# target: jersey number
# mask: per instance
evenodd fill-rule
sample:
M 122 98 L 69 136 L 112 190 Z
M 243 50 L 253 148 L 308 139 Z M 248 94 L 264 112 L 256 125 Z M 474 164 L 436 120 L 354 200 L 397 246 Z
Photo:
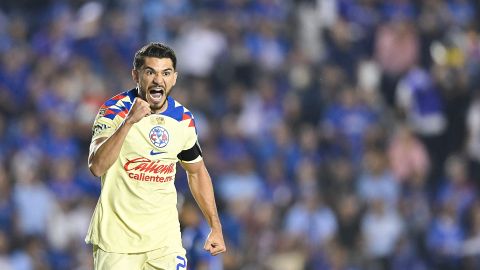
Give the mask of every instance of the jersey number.
M 175 257 L 180 261 L 176 266 L 176 270 L 185 269 L 186 269 L 186 265 L 187 266 L 185 258 L 184 258 L 180 256 Z

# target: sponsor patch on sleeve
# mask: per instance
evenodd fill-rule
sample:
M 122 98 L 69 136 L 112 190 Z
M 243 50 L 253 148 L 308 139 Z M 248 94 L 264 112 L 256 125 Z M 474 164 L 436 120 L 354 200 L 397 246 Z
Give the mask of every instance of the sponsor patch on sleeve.
M 100 123 L 98 123 L 94 125 L 92 129 L 92 135 L 94 136 L 109 128 L 106 124 Z

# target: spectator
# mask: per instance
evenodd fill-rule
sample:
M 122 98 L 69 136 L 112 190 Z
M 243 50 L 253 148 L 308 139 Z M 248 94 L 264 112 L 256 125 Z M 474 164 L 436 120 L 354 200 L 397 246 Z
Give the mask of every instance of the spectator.
M 422 179 L 428 176 L 430 163 L 428 153 L 422 143 L 413 133 L 411 129 L 406 125 L 400 124 L 396 129 L 394 134 L 392 135 L 392 139 L 389 145 L 388 154 L 393 174 L 400 181 L 411 181 L 416 178 L 420 178 Z
M 466 257 L 466 267 L 470 269 L 474 269 L 480 266 L 480 205 L 478 201 L 472 206 L 469 217 L 470 223 L 470 229 L 467 236 L 465 241 L 462 247 L 462 255 Z
M 469 158 L 470 164 L 470 170 L 472 178 L 478 181 L 480 178 L 480 91 L 477 92 L 469 107 L 467 117 L 467 125 L 468 135 L 466 139 L 466 150 Z
M 444 137 L 447 121 L 444 112 L 444 105 L 440 93 L 428 71 L 418 67 L 410 70 L 399 82 L 396 94 L 397 96 L 396 102 L 398 107 L 404 114 L 408 124 L 416 135 L 421 139 L 427 150 L 432 164 L 429 184 L 434 188 L 439 183 L 437 183 L 445 157 Z
M 459 215 L 456 208 L 452 203 L 447 201 L 441 205 L 438 214 L 434 217 L 427 236 L 427 246 L 431 254 L 433 265 L 436 269 L 447 270 L 458 268 L 461 262 L 461 246 L 466 234 L 465 229 L 461 227 L 461 223 L 459 219 Z
M 57 206 L 53 195 L 47 187 L 42 181 L 39 171 L 33 164 L 29 164 L 24 161 L 22 163 L 18 163 L 14 169 L 14 177 L 15 187 L 13 191 L 13 197 L 15 202 L 18 218 L 20 234 L 27 235 L 43 236 L 45 234 L 47 227 L 47 222 Z
M 338 100 L 327 109 L 322 125 L 326 137 L 333 142 L 331 144 L 339 143 L 344 153 L 350 156 L 355 165 L 359 165 L 362 155 L 364 151 L 363 146 L 364 138 L 368 129 L 372 127 L 378 120 L 373 110 L 360 101 L 357 91 L 348 86 L 347 86 L 338 94 Z
M 375 57 L 379 64 L 382 70 L 381 87 L 381 92 L 385 102 L 392 108 L 395 104 L 395 91 L 397 84 L 401 77 L 413 67 L 417 63 L 419 55 L 419 42 L 417 33 L 415 28 L 410 21 L 400 19 L 400 17 L 380 26 L 377 31 L 375 42 Z
M 445 175 L 446 177 L 444 182 L 440 187 L 437 195 L 437 199 L 440 205 L 448 204 L 450 206 L 455 208 L 455 213 L 459 214 L 458 218 L 463 219 L 466 213 L 476 198 L 476 193 L 469 178 L 466 161 L 463 157 L 452 155 L 447 160 L 445 167 Z
M 395 247 L 400 239 L 401 239 L 404 228 L 403 222 L 395 208 L 389 208 L 383 198 L 377 198 L 369 202 L 369 209 L 361 221 L 361 229 L 364 246 L 364 253 L 366 261 L 366 269 L 390 269 L 391 261 Z
M 204 239 L 208 234 L 210 230 L 208 226 L 200 216 L 201 215 L 193 203 L 187 200 L 183 204 L 180 213 L 184 225 L 183 232 L 183 245 L 189 255 L 189 265 L 191 270 L 204 270 L 211 269 L 213 270 L 222 269 L 221 262 L 221 257 L 213 257 L 203 252 Z
M 15 220 L 16 222 L 16 206 L 12 194 L 12 188 L 10 178 L 8 177 L 6 169 L 4 167 L 0 167 L 0 230 L 8 234 L 12 235 L 15 233 L 16 225 Z
M 366 203 L 380 199 L 387 209 L 396 209 L 400 191 L 399 184 L 392 172 L 385 157 L 383 152 L 376 150 L 369 150 L 366 154 L 364 160 L 364 169 L 358 181 L 358 194 L 362 201 Z
M 314 191 L 306 191 L 302 196 L 299 202 L 292 207 L 286 215 L 285 228 L 286 233 L 291 237 L 298 247 L 310 247 L 314 250 L 324 246 L 331 240 L 332 240 L 337 230 L 337 222 L 332 210 L 322 202 L 322 198 L 317 195 Z

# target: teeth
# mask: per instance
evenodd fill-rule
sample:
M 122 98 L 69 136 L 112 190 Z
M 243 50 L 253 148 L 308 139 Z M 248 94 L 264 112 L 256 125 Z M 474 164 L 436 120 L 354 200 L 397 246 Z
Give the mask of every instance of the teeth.
M 158 92 L 154 91 L 156 92 L 150 92 L 150 97 L 154 100 L 152 101 L 159 102 L 162 97 L 163 97 L 163 93 L 162 92 Z
M 152 87 L 154 88 L 150 88 L 149 94 L 150 98 L 151 101 L 156 103 L 161 101 L 164 95 L 164 88 L 160 87 Z

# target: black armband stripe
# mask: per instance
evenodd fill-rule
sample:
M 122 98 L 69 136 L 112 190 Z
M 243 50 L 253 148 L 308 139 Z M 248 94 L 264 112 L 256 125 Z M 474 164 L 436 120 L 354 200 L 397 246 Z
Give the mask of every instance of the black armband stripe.
M 200 156 L 202 156 L 202 152 L 197 140 L 197 142 L 189 149 L 188 150 L 184 150 L 177 155 L 178 159 L 184 161 L 192 161 L 199 157 Z

